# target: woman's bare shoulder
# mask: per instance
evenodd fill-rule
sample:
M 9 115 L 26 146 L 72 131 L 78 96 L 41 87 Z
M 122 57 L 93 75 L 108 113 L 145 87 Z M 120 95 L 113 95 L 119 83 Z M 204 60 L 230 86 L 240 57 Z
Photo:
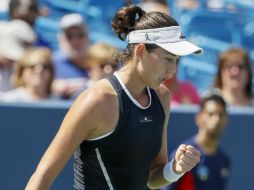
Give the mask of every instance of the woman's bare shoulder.
M 94 84 L 95 85 L 86 90 L 78 97 L 76 101 L 80 102 L 79 103 L 83 102 L 87 102 L 90 104 L 96 104 L 96 106 L 103 106 L 108 104 L 109 103 L 113 103 L 111 102 L 117 100 L 117 96 L 116 92 L 111 85 L 108 80 L 104 79 L 103 79 Z
M 96 131 L 96 129 L 107 131 L 114 127 L 115 123 L 118 118 L 118 108 L 119 104 L 118 101 L 117 94 L 114 89 L 111 85 L 108 80 L 101 80 L 91 87 L 80 94 L 71 107 L 70 111 L 70 115 L 74 117 L 78 114 L 80 118 L 86 125 L 86 127 L 90 127 L 92 131 Z M 97 131 L 95 135 L 93 132 L 92 136 L 97 135 Z M 108 130 L 106 127 L 104 126 L 108 126 Z

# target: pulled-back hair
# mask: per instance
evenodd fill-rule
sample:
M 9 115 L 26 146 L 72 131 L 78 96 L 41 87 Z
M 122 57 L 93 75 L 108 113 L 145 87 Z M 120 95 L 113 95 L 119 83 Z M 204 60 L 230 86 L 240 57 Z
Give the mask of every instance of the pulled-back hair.
M 131 6 L 124 7 L 117 12 L 114 17 L 112 21 L 112 26 L 113 30 L 122 41 L 124 41 L 129 33 L 130 31 L 149 29 L 166 27 L 175 26 L 179 26 L 179 25 L 175 19 L 164 13 L 158 12 L 151 12 L 147 13 L 139 7 L 134 5 L 129 5 Z M 132 56 L 134 48 L 136 44 L 128 44 L 127 48 L 126 49 L 121 56 L 123 63 L 127 58 L 127 60 Z M 150 44 L 146 44 L 146 47 L 148 51 L 150 51 L 159 47 L 156 45 Z

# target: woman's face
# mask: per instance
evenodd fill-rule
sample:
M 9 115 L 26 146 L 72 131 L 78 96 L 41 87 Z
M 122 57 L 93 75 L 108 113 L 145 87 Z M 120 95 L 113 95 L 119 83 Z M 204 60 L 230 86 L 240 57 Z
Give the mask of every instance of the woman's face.
M 149 53 L 146 50 L 146 55 L 147 55 L 143 64 L 143 67 L 145 71 L 144 73 L 144 77 L 145 77 L 147 82 L 147 86 L 148 86 L 155 89 L 159 87 L 160 84 L 166 80 L 171 78 L 175 76 L 177 67 L 177 62 L 178 56 L 176 56 L 172 54 L 161 48 L 156 48 L 155 50 Z
M 51 82 L 52 77 L 52 73 L 49 64 L 42 64 L 38 63 L 40 64 L 36 64 L 24 67 L 23 74 L 22 72 L 22 77 L 25 83 L 25 86 L 29 88 L 40 88 L 42 91 L 42 89 L 46 91 L 48 90 L 49 83 Z
M 227 59 L 227 60 L 222 63 L 221 77 L 222 83 L 222 88 L 229 88 L 235 90 L 243 90 L 245 89 L 248 82 L 248 70 L 247 63 L 245 63 L 242 57 L 238 56 L 232 56 L 228 58 Z
M 77 27 L 71 27 L 65 31 L 65 36 L 69 45 L 70 45 L 71 49 L 75 50 L 76 51 L 80 51 L 87 48 L 88 44 L 88 38 L 86 33 L 83 28 Z

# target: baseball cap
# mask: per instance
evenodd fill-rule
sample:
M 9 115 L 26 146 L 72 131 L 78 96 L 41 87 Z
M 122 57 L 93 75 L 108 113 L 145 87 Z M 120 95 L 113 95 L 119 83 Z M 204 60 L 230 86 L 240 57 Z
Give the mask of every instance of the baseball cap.
M 11 20 L 13 21 L 2 23 L 0 25 L 0 31 L 1 29 L 0 36 L 0 54 L 5 57 L 12 60 L 17 60 L 21 58 L 25 52 L 28 46 L 32 44 L 36 39 L 36 35 L 32 28 L 29 24 L 24 21 L 20 20 Z
M 76 13 L 71 13 L 73 14 L 68 14 L 62 17 L 60 21 L 60 28 L 63 30 L 65 30 L 71 27 L 79 27 L 83 28 L 85 27 L 85 23 L 83 18 L 80 14 Z
M 138 30 L 130 32 L 127 37 L 127 40 L 129 44 L 134 43 L 155 44 L 159 46 L 169 52 L 175 55 L 182 56 L 188 55 L 193 53 L 197 54 L 202 52 L 202 49 L 199 47 L 190 42 L 184 37 L 180 27 L 178 26 L 173 26 L 169 27 L 166 27 L 150 29 Z

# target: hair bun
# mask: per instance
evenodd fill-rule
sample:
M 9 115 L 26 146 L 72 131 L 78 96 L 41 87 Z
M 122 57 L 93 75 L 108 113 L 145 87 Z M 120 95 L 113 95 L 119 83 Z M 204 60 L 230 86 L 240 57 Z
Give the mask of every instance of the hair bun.
M 139 7 L 134 5 L 131 5 L 127 7 L 124 7 L 117 12 L 114 17 L 112 21 L 112 25 L 113 31 L 117 34 L 120 39 L 124 41 L 129 32 L 135 30 L 135 26 L 136 24 L 145 13 L 146 15 L 146 12 Z

